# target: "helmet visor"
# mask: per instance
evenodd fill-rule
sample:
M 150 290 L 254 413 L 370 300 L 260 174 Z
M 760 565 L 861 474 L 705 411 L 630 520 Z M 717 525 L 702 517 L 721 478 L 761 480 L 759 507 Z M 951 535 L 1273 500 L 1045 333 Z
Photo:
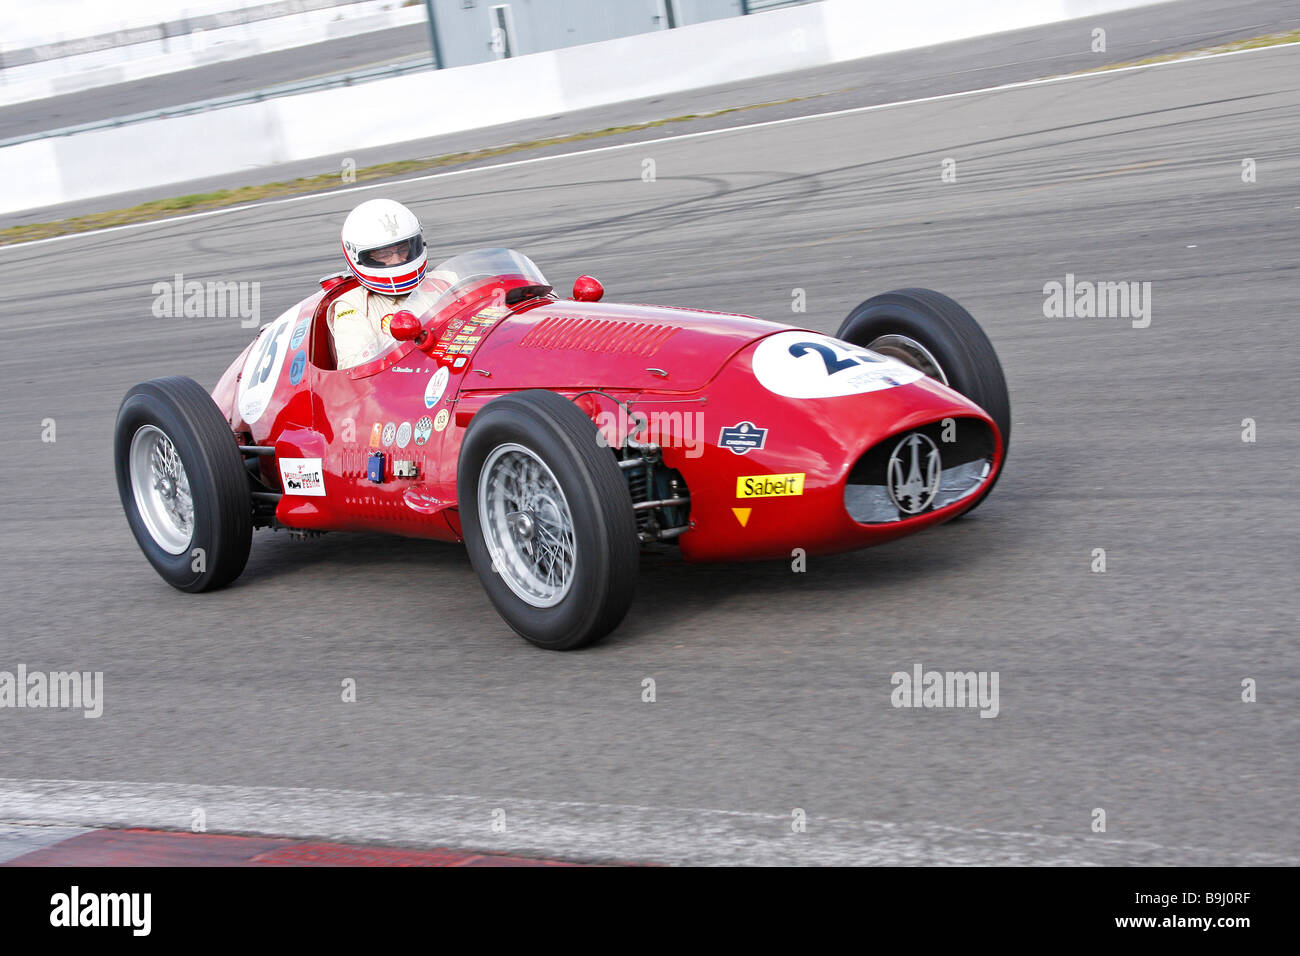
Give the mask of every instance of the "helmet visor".
M 382 246 L 358 252 L 357 261 L 361 266 L 376 269 L 391 269 L 413 261 L 425 250 L 421 234 Z

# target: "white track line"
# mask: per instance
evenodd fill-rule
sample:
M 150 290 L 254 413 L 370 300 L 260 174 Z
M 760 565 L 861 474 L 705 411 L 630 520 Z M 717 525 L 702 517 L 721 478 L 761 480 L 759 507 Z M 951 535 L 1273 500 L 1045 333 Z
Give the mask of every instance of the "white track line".
M 768 813 L 694 808 L 654 807 L 445 794 L 387 793 L 318 789 L 0 778 L 0 819 L 8 823 L 189 830 L 195 808 L 204 810 L 207 832 L 245 833 L 412 847 L 437 846 L 579 860 L 722 865 L 1296 865 L 1300 859 L 1277 854 L 1169 846 L 1089 834 L 1085 816 L 1079 837 L 963 828 L 934 824 L 827 818 L 808 808 L 806 833 L 792 832 L 790 810 Z M 496 810 L 505 811 L 505 833 L 492 830 Z
M 96 236 L 118 231 L 175 223 L 290 203 L 323 199 L 381 188 L 390 188 L 442 178 L 507 169 L 537 163 L 562 160 L 616 150 L 653 145 L 875 111 L 1066 82 L 1107 78 L 1120 74 L 1254 53 L 1260 53 L 1300 46 L 1300 42 L 1213 54 L 1193 55 L 1175 60 L 1023 81 L 985 88 L 799 116 L 618 144 L 495 164 L 428 174 L 407 179 L 386 181 L 330 191 L 256 202 L 162 219 L 122 225 L 0 246 L 1 250 Z

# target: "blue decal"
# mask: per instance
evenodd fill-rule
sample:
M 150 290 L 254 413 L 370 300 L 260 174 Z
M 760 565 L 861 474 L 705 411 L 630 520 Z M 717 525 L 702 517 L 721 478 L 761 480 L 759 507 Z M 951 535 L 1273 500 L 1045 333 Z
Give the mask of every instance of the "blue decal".
M 303 319 L 295 329 L 290 341 L 290 349 L 297 349 L 301 344 L 306 334 L 312 319 L 308 317 Z
M 743 421 L 736 425 L 722 428 L 718 445 L 728 449 L 737 455 L 744 455 L 753 449 L 763 450 L 768 429 L 760 428 L 751 422 Z
M 291 367 L 290 374 L 290 384 L 297 386 L 304 376 L 306 361 L 305 351 L 299 351 L 294 357 Z

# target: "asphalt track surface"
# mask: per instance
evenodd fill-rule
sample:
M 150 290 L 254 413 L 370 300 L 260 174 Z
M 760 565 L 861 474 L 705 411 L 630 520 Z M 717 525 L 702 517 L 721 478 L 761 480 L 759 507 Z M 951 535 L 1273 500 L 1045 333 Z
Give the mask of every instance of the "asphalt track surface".
M 717 129 L 783 118 L 978 89 L 1127 62 L 1300 28 L 1300 12 L 1293 0 L 1178 0 L 1129 10 L 798 71 L 400 143 L 268 167 L 252 168 L 226 175 L 1 215 L 0 228 L 128 207 L 146 201 L 239 186 L 339 173 L 345 157 L 360 167 L 577 134 L 677 117 L 698 116 L 689 121 L 602 137 L 599 145 L 649 140 L 671 133 Z M 101 119 L 149 108 L 165 94 L 169 103 L 193 102 L 211 95 L 208 78 L 183 73 L 162 88 L 137 94 L 97 91 L 77 108 L 85 119 Z M 52 127 L 49 123 L 38 104 L 0 109 L 0 136 Z M 261 86 L 287 79 L 278 66 L 243 61 L 244 74 Z M 572 142 L 531 149 L 521 155 L 552 155 L 572 151 Z M 1106 31 L 1106 50 L 1092 52 L 1092 31 L 1099 27 Z M 774 104 L 760 109 L 708 114 L 756 104 Z M 461 165 L 472 166 L 500 162 L 492 158 Z M 394 50 L 407 56 L 409 48 L 396 44 Z M 365 55 L 376 55 L 369 44 Z
M 1300 46 L 669 140 L 434 178 L 385 189 L 431 222 L 435 254 L 497 244 L 525 249 L 561 289 L 582 271 L 601 277 L 611 299 L 740 311 L 831 332 L 858 301 L 887 289 L 921 284 L 953 294 L 984 323 L 1008 373 L 1016 432 L 1007 471 L 993 495 L 969 519 L 873 550 L 789 564 L 686 566 L 669 556 L 645 558 L 628 620 L 600 646 L 574 654 L 543 653 L 514 636 L 493 613 L 461 547 L 345 533 L 307 541 L 259 531 L 245 575 L 223 592 L 190 597 L 167 588 L 143 559 L 127 529 L 113 483 L 111 439 L 118 402 L 134 382 L 182 372 L 209 387 L 250 337 L 235 319 L 155 319 L 152 283 L 172 277 L 259 281 L 267 320 L 336 268 L 336 230 L 355 198 L 343 193 L 0 250 L 0 420 L 8 437 L 0 543 L 6 610 L 0 669 L 103 671 L 105 714 L 0 710 L 0 822 L 189 828 L 192 807 L 206 807 L 208 829 L 505 851 L 580 859 L 718 863 L 1300 863 L 1295 760 L 1300 663 L 1296 642 L 1297 263 L 1300 180 Z M 1000 714 L 892 708 L 890 675 L 922 667 L 1000 673 Z M 1076 278 L 1152 283 L 1152 320 L 1044 318 L 1044 283 Z M 808 314 L 791 314 L 793 290 L 806 290 Z M 1258 702 L 1241 702 L 1243 678 L 1258 682 Z M 358 702 L 340 702 L 344 679 L 357 681 Z M 1244 157 L 1257 161 L 1257 183 L 1241 181 Z M 940 182 L 943 159 L 956 160 L 957 182 Z M 1094 807 L 1107 811 L 1106 833 L 1091 832 Z M 794 809 L 807 812 L 807 833 L 791 832 Z M 1257 441 L 1242 442 L 1244 418 L 1257 422 Z M 657 702 L 642 702 L 644 679 L 656 681 Z M 51 417 L 58 441 L 40 440 Z

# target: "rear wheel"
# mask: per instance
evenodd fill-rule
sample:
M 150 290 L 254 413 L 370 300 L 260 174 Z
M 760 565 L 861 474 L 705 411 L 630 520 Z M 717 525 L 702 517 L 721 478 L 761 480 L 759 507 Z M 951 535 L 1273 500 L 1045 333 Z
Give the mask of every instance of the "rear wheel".
M 498 613 L 524 638 L 546 649 L 567 650 L 592 644 L 620 624 L 631 602 L 640 552 L 631 497 L 613 454 L 601 444 L 594 423 L 569 400 L 549 391 L 532 390 L 499 397 L 475 414 L 464 439 L 458 467 L 458 493 L 464 537 L 472 563 Z
M 1004 373 L 990 340 L 970 313 L 953 299 L 932 290 L 911 288 L 890 292 L 870 298 L 852 310 L 837 334 L 838 338 L 904 362 L 957 391 L 981 407 L 992 418 L 1001 434 L 1004 460 L 1010 446 L 1011 420 L 1009 396 Z M 981 493 L 977 503 L 993 488 L 992 482 Z
M 131 530 L 147 559 L 167 582 L 181 591 L 200 592 L 221 588 L 237 578 L 245 567 L 251 546 L 252 514 L 248 477 L 232 431 L 206 391 L 194 381 L 180 376 L 151 380 L 131 388 L 119 409 L 115 435 L 115 467 L 119 493 Z

